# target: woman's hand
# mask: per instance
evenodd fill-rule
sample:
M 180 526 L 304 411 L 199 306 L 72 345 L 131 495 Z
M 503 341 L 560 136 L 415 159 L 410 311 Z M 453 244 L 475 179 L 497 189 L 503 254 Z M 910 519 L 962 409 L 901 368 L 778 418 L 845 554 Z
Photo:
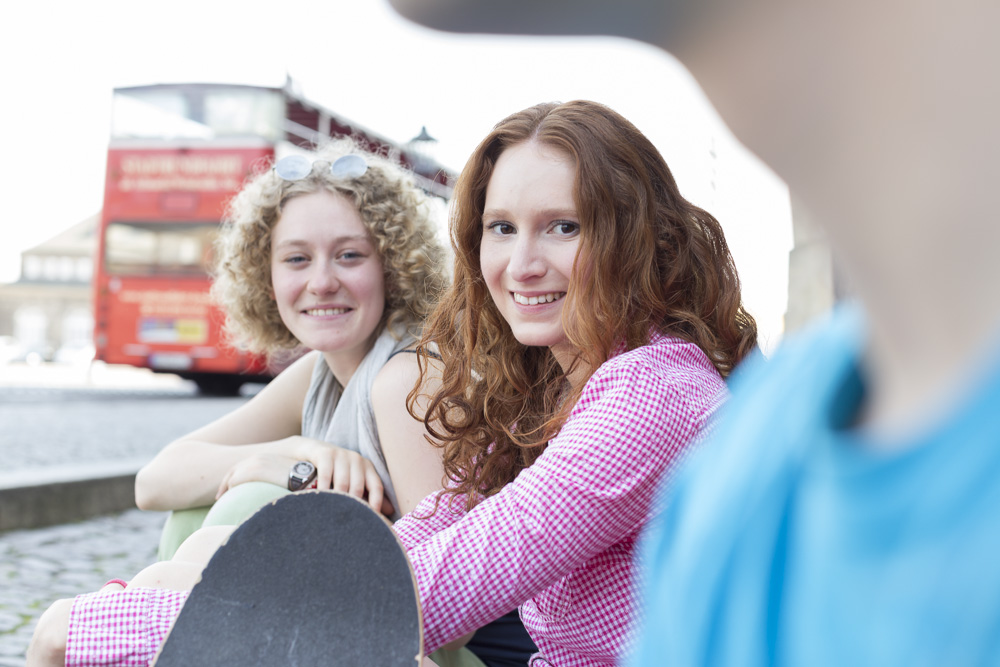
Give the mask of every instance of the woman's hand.
M 376 510 L 390 516 L 394 509 L 384 494 L 384 487 L 372 463 L 356 452 L 348 450 L 317 440 L 300 436 L 294 436 L 275 443 L 266 450 L 242 460 L 233 466 L 223 478 L 216 496 L 216 500 L 232 487 L 251 481 L 262 481 L 286 487 L 290 468 L 298 461 L 308 461 L 317 467 L 315 488 L 331 489 L 365 499 Z
M 216 494 L 216 500 L 233 487 L 249 482 L 260 481 L 283 487 L 287 487 L 288 472 L 293 464 L 298 460 L 287 456 L 268 452 L 269 453 L 257 453 L 247 457 L 234 464 L 222 478 Z

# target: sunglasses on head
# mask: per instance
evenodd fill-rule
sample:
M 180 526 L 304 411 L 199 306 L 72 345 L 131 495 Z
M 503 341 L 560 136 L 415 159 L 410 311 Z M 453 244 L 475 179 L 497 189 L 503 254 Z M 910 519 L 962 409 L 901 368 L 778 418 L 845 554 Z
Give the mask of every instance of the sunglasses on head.
M 289 155 L 277 161 L 273 168 L 276 174 L 285 181 L 296 181 L 307 177 L 312 171 L 315 162 L 326 162 L 321 158 L 311 159 L 301 155 Z M 365 174 L 368 168 L 368 164 L 362 156 L 355 154 L 347 154 L 330 163 L 329 171 L 333 178 L 340 180 L 356 179 Z

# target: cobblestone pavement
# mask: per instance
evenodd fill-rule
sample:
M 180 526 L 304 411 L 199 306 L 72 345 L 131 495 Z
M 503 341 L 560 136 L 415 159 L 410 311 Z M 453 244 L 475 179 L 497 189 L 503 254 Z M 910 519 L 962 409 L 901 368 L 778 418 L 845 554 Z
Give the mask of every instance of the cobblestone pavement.
M 77 523 L 38 529 L 0 533 L 0 667 L 24 667 L 24 655 L 38 617 L 55 600 L 98 589 L 110 578 L 128 579 L 155 560 L 156 545 L 166 514 L 133 510 L 118 515 L 103 517 Z
M 199 396 L 193 384 L 168 376 L 157 376 L 140 370 L 97 366 L 85 375 L 78 369 L 45 365 L 35 368 L 0 365 L 0 473 L 28 469 L 37 479 L 44 479 L 46 467 L 152 457 L 165 443 L 238 407 L 260 386 L 247 385 L 242 397 L 223 398 Z M 54 527 L 0 533 L 0 667 L 23 667 L 26 649 L 39 616 L 53 601 L 96 590 L 111 578 L 128 579 L 155 560 L 156 547 L 166 514 L 135 511 Z
M 193 390 L 165 390 L 55 389 L 0 387 L 0 459 L 3 463 L 3 473 L 28 468 L 35 470 L 60 463 L 95 463 L 136 458 L 151 458 L 168 442 L 207 423 L 234 409 L 246 401 L 246 397 L 219 398 L 198 396 Z

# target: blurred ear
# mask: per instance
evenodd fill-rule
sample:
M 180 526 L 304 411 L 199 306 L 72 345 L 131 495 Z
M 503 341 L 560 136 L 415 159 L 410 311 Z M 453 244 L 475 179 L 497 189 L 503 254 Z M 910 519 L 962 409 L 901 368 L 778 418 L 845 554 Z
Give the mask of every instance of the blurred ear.
M 600 35 L 628 37 L 658 45 L 666 21 L 679 9 L 693 0 L 390 0 L 390 4 L 403 16 L 427 27 L 450 32 L 537 35 Z

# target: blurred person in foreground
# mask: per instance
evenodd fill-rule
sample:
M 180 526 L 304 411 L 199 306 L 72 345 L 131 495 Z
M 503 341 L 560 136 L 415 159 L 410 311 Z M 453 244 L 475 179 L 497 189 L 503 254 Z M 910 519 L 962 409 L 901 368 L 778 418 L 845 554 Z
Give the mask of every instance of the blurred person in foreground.
M 995 258 L 1000 232 L 993 193 L 1000 171 L 1000 78 L 997 74 L 1000 2 L 910 0 L 809 2 L 799 0 L 620 2 L 517 1 L 506 3 L 391 0 L 401 13 L 433 27 L 459 31 L 546 34 L 610 34 L 640 38 L 672 52 L 689 68 L 739 138 L 778 172 L 824 227 L 856 301 L 782 345 L 768 367 L 748 368 L 733 383 L 734 396 L 714 437 L 667 490 L 668 510 L 647 537 L 646 617 L 632 665 L 974 665 L 1000 663 L 1000 265 Z

